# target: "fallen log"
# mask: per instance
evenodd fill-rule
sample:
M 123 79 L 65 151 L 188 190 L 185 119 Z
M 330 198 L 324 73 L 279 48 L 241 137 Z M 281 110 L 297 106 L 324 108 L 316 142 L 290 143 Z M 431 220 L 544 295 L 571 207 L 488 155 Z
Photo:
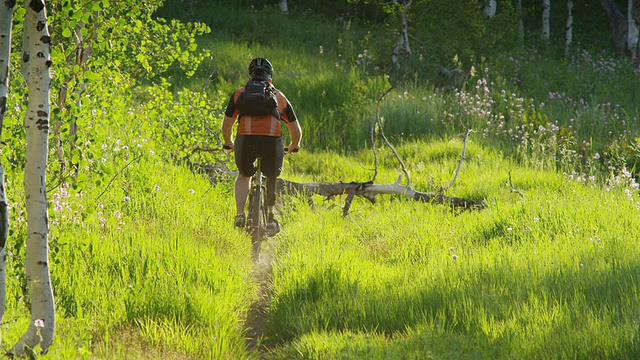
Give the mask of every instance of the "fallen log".
M 484 200 L 479 200 L 445 196 L 442 191 L 437 193 L 433 192 L 423 192 L 415 190 L 409 185 L 401 185 L 402 175 L 394 184 L 376 184 L 372 181 L 361 182 L 313 183 L 299 183 L 278 178 L 276 188 L 277 193 L 282 194 L 296 195 L 301 194 L 307 196 L 318 195 L 329 199 L 343 195 L 347 195 L 342 214 L 347 215 L 352 201 L 356 195 L 367 199 L 374 204 L 376 200 L 375 196 L 380 194 L 391 195 L 399 195 L 409 199 L 421 202 L 439 204 L 462 210 L 478 210 L 483 209 L 487 206 Z M 194 170 L 206 173 L 212 183 L 222 180 L 226 180 L 238 174 L 223 166 L 189 163 Z
M 430 193 L 417 191 L 408 186 L 401 185 L 400 183 L 388 184 L 375 184 L 371 182 L 354 182 L 346 183 L 342 182 L 336 183 L 298 183 L 282 179 L 278 179 L 276 191 L 289 194 L 319 195 L 329 198 L 342 195 L 348 195 L 345 207 L 345 216 L 353 196 L 361 196 L 375 204 L 375 196 L 381 194 L 400 195 L 406 198 L 422 202 L 434 203 L 451 206 L 451 207 L 465 210 L 470 209 L 482 209 L 486 207 L 486 203 L 482 200 L 477 200 L 446 196 L 440 193 Z

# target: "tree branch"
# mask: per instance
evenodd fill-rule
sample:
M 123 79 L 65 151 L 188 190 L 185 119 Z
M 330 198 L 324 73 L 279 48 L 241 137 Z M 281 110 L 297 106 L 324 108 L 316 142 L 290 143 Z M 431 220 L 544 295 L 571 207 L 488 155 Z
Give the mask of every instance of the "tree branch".
M 465 160 L 466 156 L 466 149 L 468 138 L 470 134 L 474 130 L 470 129 L 469 129 L 464 136 L 463 143 L 463 148 L 460 160 L 458 161 L 458 165 L 456 171 L 452 180 L 447 186 L 440 189 L 440 194 L 444 193 L 444 191 L 448 190 L 455 182 L 459 174 L 460 169 L 463 161 Z

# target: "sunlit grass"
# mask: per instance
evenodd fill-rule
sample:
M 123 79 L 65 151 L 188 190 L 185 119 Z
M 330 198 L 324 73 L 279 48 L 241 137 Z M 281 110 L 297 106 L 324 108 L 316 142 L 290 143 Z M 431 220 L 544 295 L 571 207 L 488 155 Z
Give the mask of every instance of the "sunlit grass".
M 640 274 L 637 232 L 640 228 L 635 200 L 627 198 L 622 189 L 604 192 L 549 173 L 537 173 L 537 180 L 520 188 L 524 197 L 505 189 L 493 192 L 490 209 L 457 215 L 442 208 L 382 198 L 375 206 L 360 201 L 352 207 L 352 214 L 345 220 L 338 209 L 302 210 L 293 215 L 284 235 L 274 276 L 275 293 L 267 329 L 267 341 L 283 345 L 273 358 L 285 358 L 297 352 L 303 358 L 321 358 L 363 356 L 369 358 L 406 358 L 407 354 L 417 354 L 415 358 L 454 358 L 466 353 L 476 358 L 538 358 L 542 353 L 551 358 L 632 358 L 637 355 L 638 291 L 634 282 Z M 409 341 L 417 332 L 426 338 L 448 337 L 451 348 Z M 488 157 L 496 166 L 486 170 L 496 177 L 507 177 L 504 159 Z M 472 177 L 454 189 L 482 186 L 480 179 Z M 513 167 L 514 177 L 529 170 Z

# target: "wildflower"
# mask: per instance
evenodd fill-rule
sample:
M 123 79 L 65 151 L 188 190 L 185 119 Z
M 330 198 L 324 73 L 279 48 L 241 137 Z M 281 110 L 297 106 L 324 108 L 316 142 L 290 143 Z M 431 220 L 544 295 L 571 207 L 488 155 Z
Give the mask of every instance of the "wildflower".
M 455 262 L 458 258 L 458 256 L 454 254 L 452 257 Z
M 579 263 L 579 268 L 582 269 L 583 267 L 583 263 Z
M 454 247 L 450 247 L 449 249 L 452 253 L 454 251 Z
M 45 326 L 45 322 L 44 319 L 38 319 L 34 321 L 34 325 L 38 328 L 43 328 Z
M 158 191 L 159 190 L 159 186 L 160 185 L 156 184 L 153 189 L 155 190 L 153 191 Z
M 130 201 L 131 200 L 130 197 L 126 196 L 125 196 L 123 200 L 125 203 Z
M 538 222 L 539 220 L 539 218 L 535 217 L 533 219 L 534 222 Z
M 189 191 L 189 193 L 193 194 L 196 192 L 192 189 L 187 190 Z
M 121 212 L 120 211 L 116 211 L 114 214 L 114 215 L 118 220 L 121 216 Z

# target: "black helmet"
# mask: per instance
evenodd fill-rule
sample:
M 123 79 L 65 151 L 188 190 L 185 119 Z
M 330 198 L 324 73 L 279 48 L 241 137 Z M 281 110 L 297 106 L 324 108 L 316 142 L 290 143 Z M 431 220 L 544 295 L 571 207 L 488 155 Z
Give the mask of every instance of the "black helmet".
M 251 62 L 249 66 L 249 72 L 252 76 L 255 73 L 262 73 L 272 75 L 273 73 L 273 67 L 271 63 L 265 58 L 256 58 L 251 61 Z

